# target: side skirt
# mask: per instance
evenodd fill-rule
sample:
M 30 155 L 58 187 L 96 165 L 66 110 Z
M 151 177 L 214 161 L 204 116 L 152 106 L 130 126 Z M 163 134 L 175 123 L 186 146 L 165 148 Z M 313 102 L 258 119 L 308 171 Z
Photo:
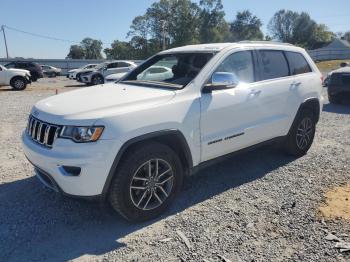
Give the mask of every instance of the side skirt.
M 280 136 L 282 137 L 277 137 L 257 144 L 252 146 L 235 151 L 215 158 L 201 163 L 190 170 L 190 175 L 194 175 L 195 174 L 199 171 L 208 167 L 216 164 L 234 156 L 243 153 L 247 152 L 252 151 L 263 146 L 282 143 L 286 138 L 288 136 Z

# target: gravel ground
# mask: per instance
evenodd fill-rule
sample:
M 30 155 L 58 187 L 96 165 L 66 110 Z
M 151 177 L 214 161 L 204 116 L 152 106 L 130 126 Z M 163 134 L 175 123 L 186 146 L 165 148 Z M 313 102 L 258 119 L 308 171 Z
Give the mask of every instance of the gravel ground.
M 0 261 L 61 261 L 65 260 L 130 261 L 350 261 L 350 253 L 342 253 L 334 248 L 335 242 L 324 239 L 330 232 L 350 243 L 350 224 L 340 219 L 328 221 L 320 216 L 318 209 L 324 200 L 324 193 L 333 187 L 345 184 L 350 179 L 350 106 L 325 104 L 312 148 L 306 156 L 297 159 L 286 156 L 276 148 L 266 147 L 230 158 L 187 179 L 181 195 L 171 209 L 162 217 L 150 222 L 132 225 L 97 203 L 69 199 L 56 194 L 43 187 L 34 176 L 33 169 L 24 157 L 19 136 L 25 127 L 28 113 L 35 102 L 43 98 L 74 87 L 74 82 L 63 78 L 43 80 L 24 91 L 16 92 L 0 90 Z

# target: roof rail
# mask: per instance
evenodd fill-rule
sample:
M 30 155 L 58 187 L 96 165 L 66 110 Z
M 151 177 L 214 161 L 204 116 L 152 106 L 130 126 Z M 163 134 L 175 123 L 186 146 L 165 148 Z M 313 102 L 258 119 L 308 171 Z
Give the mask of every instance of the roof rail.
M 237 43 L 244 43 L 259 44 L 267 44 L 282 45 L 292 46 L 292 44 L 280 42 L 274 41 L 253 41 L 243 40 L 245 41 L 240 41 Z

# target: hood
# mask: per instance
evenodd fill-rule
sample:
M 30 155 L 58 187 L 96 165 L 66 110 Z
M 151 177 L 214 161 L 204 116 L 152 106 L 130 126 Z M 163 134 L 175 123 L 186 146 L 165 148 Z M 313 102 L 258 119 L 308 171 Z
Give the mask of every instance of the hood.
M 174 97 L 176 93 L 172 90 L 161 89 L 157 88 L 143 87 L 111 83 L 107 84 L 94 86 L 68 92 L 53 96 L 40 101 L 34 106 L 32 113 L 40 119 L 49 122 L 59 124 L 67 124 L 67 121 L 76 120 L 80 120 L 84 124 L 88 122 L 92 125 L 92 121 L 106 117 L 126 113 L 130 111 L 141 110 L 154 106 L 158 104 L 167 102 Z
M 29 75 L 30 73 L 30 71 L 22 69 L 12 68 L 11 69 L 7 69 L 14 72 L 15 72 L 27 74 Z
M 77 71 L 79 69 L 71 69 L 73 70 L 69 70 L 68 73 L 73 73 Z

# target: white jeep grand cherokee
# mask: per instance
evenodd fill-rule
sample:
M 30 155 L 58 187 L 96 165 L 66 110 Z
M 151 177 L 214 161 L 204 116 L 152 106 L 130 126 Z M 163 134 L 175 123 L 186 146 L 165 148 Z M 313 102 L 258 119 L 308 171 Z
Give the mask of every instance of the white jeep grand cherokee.
M 207 163 L 233 152 L 278 140 L 290 154 L 303 156 L 311 146 L 322 106 L 321 97 L 322 82 L 320 73 L 308 54 L 302 49 L 291 45 L 265 42 L 241 42 L 239 43 L 211 44 L 187 46 L 164 51 L 150 58 L 127 75 L 119 82 L 77 90 L 50 97 L 39 102 L 33 107 L 26 130 L 23 134 L 23 145 L 26 156 L 35 167 L 38 178 L 47 186 L 66 195 L 89 197 L 96 196 L 107 198 L 113 208 L 126 218 L 132 221 L 151 219 L 164 211 L 179 192 L 184 176 L 191 174 Z M 149 80 L 145 77 L 139 78 L 145 71 L 154 66 L 170 67 L 172 74 L 163 79 Z

